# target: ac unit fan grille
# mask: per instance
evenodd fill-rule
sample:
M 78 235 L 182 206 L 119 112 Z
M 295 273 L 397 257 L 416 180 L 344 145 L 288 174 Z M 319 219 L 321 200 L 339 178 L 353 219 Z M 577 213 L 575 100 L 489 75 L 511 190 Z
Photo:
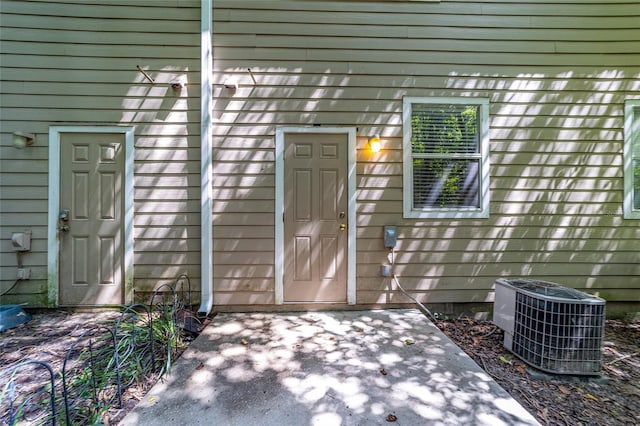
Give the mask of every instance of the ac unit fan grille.
M 597 374 L 601 371 L 602 361 L 601 347 L 603 340 L 605 304 L 578 303 L 542 299 L 523 292 L 516 292 L 515 317 L 512 351 L 528 363 L 545 371 L 567 374 Z

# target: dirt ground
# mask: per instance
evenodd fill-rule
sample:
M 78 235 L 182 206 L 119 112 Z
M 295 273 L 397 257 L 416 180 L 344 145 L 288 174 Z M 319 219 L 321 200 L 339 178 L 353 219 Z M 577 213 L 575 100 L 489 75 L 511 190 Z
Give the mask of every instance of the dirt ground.
M 50 365 L 55 374 L 60 374 L 67 350 L 90 325 L 105 323 L 113 324 L 120 313 L 115 312 L 75 313 L 52 310 L 32 314 L 32 319 L 26 323 L 0 333 L 0 371 L 26 360 L 36 360 L 44 362 Z M 123 417 L 127 410 L 131 409 L 139 399 L 143 397 L 145 389 L 129 389 L 126 395 L 125 409 L 119 410 L 110 410 L 109 416 L 115 419 Z M 61 392 L 59 375 L 56 379 L 58 389 L 57 392 Z M 5 412 L 4 402 L 0 409 L 0 415 Z M 5 425 L 4 419 L 0 418 L 0 425 Z M 35 382 L 41 382 L 43 377 L 39 377 Z
M 544 425 L 607 425 L 640 425 L 640 322 L 628 323 L 612 320 L 606 321 L 603 354 L 604 367 L 599 378 L 581 378 L 574 376 L 551 376 L 531 368 L 502 347 L 503 332 L 490 322 L 463 318 L 439 322 L 438 326 L 483 368 L 490 375 Z M 0 334 L 0 370 L 27 359 L 36 359 L 50 363 L 55 371 L 59 371 L 67 348 L 88 324 L 112 319 L 118 315 L 112 312 L 94 313 L 71 313 L 60 311 L 48 311 L 34 314 L 32 320 Z M 144 386 L 129 390 L 125 395 L 125 408 L 110 410 L 108 423 L 114 425 L 143 397 L 146 390 Z
M 605 337 L 602 353 L 603 363 L 602 376 L 595 377 L 550 375 L 531 368 L 503 347 L 503 332 L 495 327 L 492 322 L 466 319 L 439 322 L 438 326 L 507 391 L 544 425 L 591 426 L 640 425 L 640 321 L 631 323 L 607 319 L 605 326 Z
M 115 311 L 91 312 L 73 312 L 58 310 L 47 310 L 31 313 L 32 319 L 28 322 L 0 333 L 0 392 L 4 383 L 1 372 L 6 368 L 26 360 L 36 360 L 48 363 L 56 374 L 61 373 L 64 360 L 68 349 L 90 326 L 100 324 L 112 328 L 121 314 Z M 158 379 L 156 373 L 139 381 L 123 391 L 123 408 L 110 408 L 102 417 L 103 424 L 107 426 L 116 425 L 139 402 Z M 182 353 L 196 335 L 186 332 L 182 340 L 184 346 L 178 349 L 178 354 Z M 5 425 L 1 416 L 5 409 L 5 405 L 0 405 L 0 425 Z M 57 392 L 62 392 L 59 374 L 55 379 L 58 387 Z

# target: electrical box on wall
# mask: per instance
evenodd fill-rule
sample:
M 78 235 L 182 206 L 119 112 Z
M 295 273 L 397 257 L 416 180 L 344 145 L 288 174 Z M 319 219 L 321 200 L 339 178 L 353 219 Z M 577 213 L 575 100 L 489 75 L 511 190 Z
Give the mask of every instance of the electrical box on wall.
M 30 251 L 31 243 L 31 231 L 26 231 L 24 232 L 14 232 L 12 235 L 11 240 L 14 251 L 21 252 Z
M 386 248 L 393 248 L 396 246 L 397 240 L 397 234 L 396 227 L 394 226 L 385 226 L 384 229 L 384 244 Z

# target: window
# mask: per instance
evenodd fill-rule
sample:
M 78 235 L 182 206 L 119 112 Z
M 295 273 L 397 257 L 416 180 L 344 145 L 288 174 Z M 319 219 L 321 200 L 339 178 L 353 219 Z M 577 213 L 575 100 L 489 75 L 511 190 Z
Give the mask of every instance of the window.
M 627 100 L 625 103 L 624 146 L 624 203 L 623 207 L 624 211 L 624 218 L 631 219 L 640 219 L 640 99 L 638 100 Z
M 489 146 L 488 99 L 468 98 L 419 98 L 405 97 L 403 104 L 404 218 L 485 218 L 489 216 Z

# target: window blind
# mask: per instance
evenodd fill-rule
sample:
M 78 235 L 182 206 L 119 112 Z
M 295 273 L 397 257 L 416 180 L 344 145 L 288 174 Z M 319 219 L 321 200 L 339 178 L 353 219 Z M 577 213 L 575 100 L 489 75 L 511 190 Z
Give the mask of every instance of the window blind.
M 480 150 L 479 105 L 445 104 L 413 104 L 411 118 L 411 146 L 413 166 L 413 208 L 437 208 L 480 207 L 480 168 L 481 155 Z

